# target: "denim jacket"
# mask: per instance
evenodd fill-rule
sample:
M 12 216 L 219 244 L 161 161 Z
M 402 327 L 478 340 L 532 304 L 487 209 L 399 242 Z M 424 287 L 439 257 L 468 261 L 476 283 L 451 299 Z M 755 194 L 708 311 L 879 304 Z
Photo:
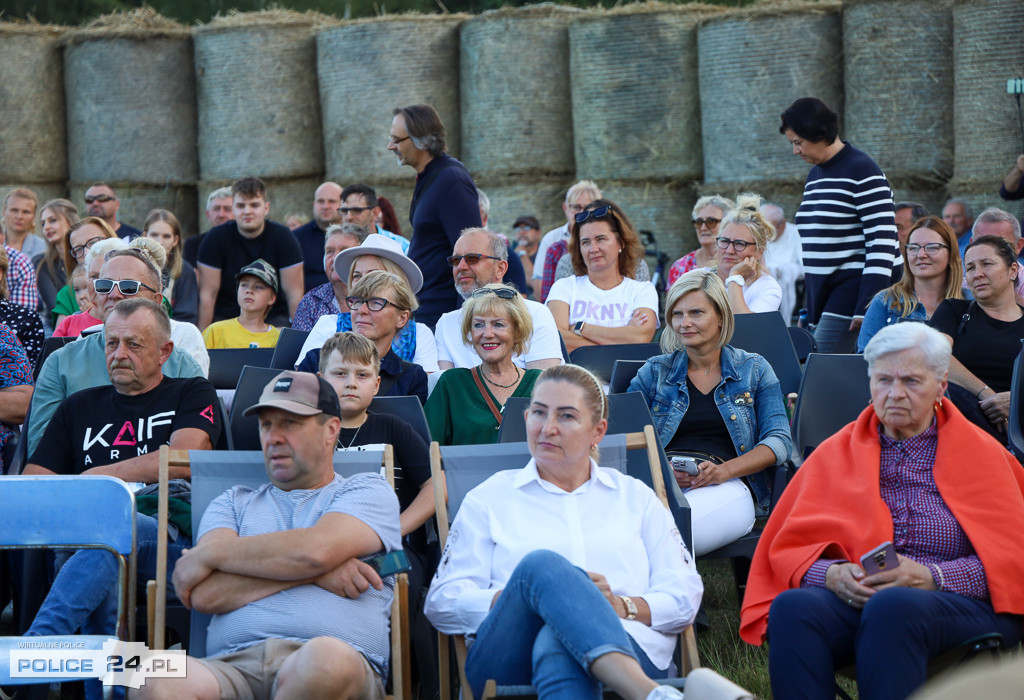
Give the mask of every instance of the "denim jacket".
M 721 353 L 721 381 L 715 389 L 715 400 L 738 455 L 744 455 L 758 445 L 764 445 L 772 449 L 778 465 L 791 457 L 792 441 L 783 398 L 776 375 L 767 361 L 759 355 L 725 345 Z M 663 444 L 667 445 L 675 435 L 689 404 L 686 381 L 688 357 L 683 349 L 671 354 L 656 356 L 648 360 L 632 381 L 628 390 L 641 392 L 650 406 L 655 428 Z M 767 509 L 770 498 L 770 485 L 767 473 L 763 471 L 746 476 L 758 506 Z
M 869 305 L 864 317 L 858 337 L 857 350 L 861 354 L 868 343 L 878 331 L 885 327 L 905 321 L 920 321 L 925 323 L 928 319 L 924 306 L 918 301 L 909 315 L 903 316 L 898 308 L 893 308 L 887 289 L 876 294 Z

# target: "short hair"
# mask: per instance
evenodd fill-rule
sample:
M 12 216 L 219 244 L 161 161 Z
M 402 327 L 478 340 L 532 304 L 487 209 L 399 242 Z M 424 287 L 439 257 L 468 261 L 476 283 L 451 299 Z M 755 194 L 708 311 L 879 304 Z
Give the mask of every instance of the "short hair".
M 562 364 L 549 367 L 543 370 L 536 380 L 533 389 L 534 393 L 539 385 L 547 381 L 562 381 L 579 387 L 583 393 L 585 406 L 589 412 L 595 424 L 608 417 L 609 407 L 601 382 L 593 373 L 581 366 L 572 364 Z
M 596 182 L 584 178 L 568 188 L 565 198 L 565 204 L 570 204 L 581 194 L 587 192 L 592 194 L 594 199 L 600 199 L 602 194 Z
M 361 183 L 357 183 L 343 187 L 340 197 L 342 202 L 352 195 L 357 194 L 362 195 L 366 201 L 368 207 L 378 207 L 378 202 L 375 190 L 368 185 Z
M 634 278 L 638 259 L 643 255 L 643 248 L 635 229 L 623 210 L 615 203 L 607 199 L 599 198 L 587 205 L 584 211 L 590 211 L 606 206 L 610 209 L 609 214 L 597 221 L 607 221 L 618 237 L 621 247 L 621 252 L 618 257 L 618 268 L 623 277 Z M 581 225 L 574 219 L 571 226 L 568 247 L 575 275 L 587 275 L 587 270 L 580 247 L 580 231 L 583 226 L 596 220 L 589 219 Z
M 722 326 L 717 344 L 718 349 L 724 346 L 731 340 L 735 326 L 735 319 L 729 302 L 725 285 L 715 272 L 707 269 L 696 269 L 682 275 L 672 286 L 667 293 L 665 309 L 665 327 L 660 340 L 661 348 L 668 354 L 684 347 L 678 335 L 672 328 L 671 321 L 674 306 L 687 294 L 697 291 L 702 292 L 721 318 Z
M 158 292 L 162 292 L 162 275 L 161 271 L 166 261 L 166 252 L 162 245 L 154 240 L 140 237 L 133 240 L 124 248 L 111 251 L 105 255 L 104 259 L 106 263 L 115 258 L 123 256 L 132 257 L 140 261 L 146 266 L 154 287 Z
M 72 255 L 70 239 L 73 232 L 87 225 L 94 225 L 98 227 L 102 230 L 104 238 L 117 238 L 118 236 L 110 225 L 103 219 L 93 216 L 88 216 L 74 222 L 70 227 L 68 233 L 64 238 L 63 243 L 63 255 L 66 273 L 70 274 L 78 264 L 77 259 Z
M 1013 230 L 1015 240 L 1020 241 L 1022 233 L 1020 221 L 1010 213 L 997 207 L 990 207 L 982 211 L 974 222 L 976 226 L 979 223 L 995 223 L 1006 222 L 1010 223 Z
M 488 195 L 481 189 L 478 186 L 476 189 L 478 201 L 478 207 L 484 215 L 489 215 L 491 204 Z
M 785 222 L 786 215 L 784 207 L 774 202 L 765 202 L 761 207 L 761 212 L 768 221 L 775 225 L 773 218 L 773 215 L 777 215 L 778 220 Z M 778 233 L 778 227 L 776 227 L 776 233 Z
M 791 130 L 799 137 L 813 143 L 823 142 L 827 145 L 833 144 L 838 137 L 839 115 L 820 99 L 811 97 L 796 99 L 781 115 L 781 125 L 779 129 L 779 134 L 784 134 L 786 130 Z
M 905 209 L 911 209 L 911 218 L 912 222 L 916 222 L 923 218 L 930 216 L 930 213 L 924 205 L 915 201 L 899 201 L 894 206 L 894 212 L 898 212 Z
M 404 276 L 385 270 L 376 270 L 368 273 L 359 279 L 349 290 L 349 294 L 366 299 L 374 297 L 380 297 L 386 290 L 391 290 L 395 298 L 392 302 L 400 309 L 413 313 L 418 308 L 419 304 Z M 410 316 L 410 323 L 414 322 Z
M 970 203 L 962 197 L 953 197 L 948 199 L 943 206 L 943 210 L 950 204 L 958 204 L 962 206 L 964 214 L 968 219 L 973 219 L 973 209 Z
M 361 245 L 369 234 L 368 230 L 356 224 L 348 222 L 340 224 L 333 224 L 328 227 L 325 232 L 325 243 L 332 236 L 336 234 L 351 236 L 357 241 L 357 245 Z
M 491 283 L 484 286 L 474 292 L 463 304 L 461 315 L 461 328 L 463 339 L 468 344 L 472 344 L 472 316 L 506 316 L 511 323 L 513 332 L 512 355 L 522 355 L 527 351 L 533 332 L 533 324 L 531 315 L 525 302 L 514 286 L 501 283 Z M 494 293 L 478 293 L 485 289 L 508 289 L 516 292 L 516 296 L 505 300 Z
M 972 240 L 966 247 L 964 252 L 965 266 L 966 268 L 966 253 L 978 245 L 987 245 L 992 246 L 996 253 L 1009 268 L 1019 261 L 1015 251 L 1011 244 L 1001 237 L 993 235 L 985 235 Z
M 735 207 L 726 212 L 719 226 L 719 231 L 723 231 L 726 225 L 733 224 L 741 225 L 747 228 L 754 240 L 757 250 L 762 251 L 766 250 L 767 244 L 775 239 L 777 234 L 775 227 L 761 212 L 763 201 L 759 194 L 752 193 L 743 193 L 738 196 Z
M 103 181 L 98 181 L 93 183 L 85 190 L 87 191 L 90 189 L 97 187 L 103 187 L 108 189 L 112 192 L 115 199 L 117 199 L 116 191 L 110 185 Z
M 168 253 L 165 265 L 169 271 L 170 279 L 177 280 L 183 269 L 183 240 L 180 224 L 176 216 L 170 210 L 157 208 L 150 211 L 143 225 L 143 235 L 148 235 L 151 225 L 156 222 L 165 222 L 170 226 L 177 241 Z
M 905 242 L 901 244 L 901 252 L 903 259 L 903 277 L 885 291 L 885 296 L 890 308 L 899 310 L 901 316 L 909 316 L 919 303 L 916 294 L 915 283 L 906 249 L 912 234 L 918 229 L 927 228 L 938 233 L 949 250 L 949 259 L 946 282 L 943 292 L 942 300 L 951 298 L 962 299 L 963 266 L 959 251 L 957 237 L 950 226 L 939 217 L 929 215 L 915 220 L 909 231 Z
M 8 281 L 9 259 L 6 251 L 5 246 L 0 245 L 0 300 L 7 300 L 9 293 Z
M 361 364 L 373 367 L 375 373 L 379 375 L 380 371 L 380 355 L 374 343 L 364 336 L 352 331 L 336 333 L 325 342 L 320 351 L 319 362 L 319 371 L 322 376 L 326 371 L 331 354 L 336 351 L 341 354 L 343 359 L 350 359 Z
M 446 153 L 446 131 L 440 116 L 434 107 L 428 104 L 419 104 L 393 109 L 393 115 L 402 115 L 410 138 L 418 149 L 428 152 L 432 157 L 438 157 Z
M 123 319 L 141 310 L 149 312 L 156 321 L 158 331 L 162 343 L 171 340 L 171 328 L 170 321 L 162 305 L 144 297 L 135 296 L 121 300 L 113 307 L 111 313 L 107 315 L 104 327 L 115 313 Z
M 235 181 L 231 187 L 231 197 L 241 196 L 247 198 L 252 198 L 259 197 L 265 200 L 267 199 L 265 183 L 260 178 L 254 177 L 246 177 Z
M 225 186 L 216 189 L 209 194 L 206 203 L 206 211 L 209 211 L 215 200 L 226 198 L 232 198 L 232 187 Z
M 884 327 L 875 334 L 865 347 L 863 355 L 868 365 L 868 375 L 871 376 L 876 361 L 885 355 L 910 350 L 918 350 L 922 353 L 925 364 L 938 378 L 942 378 L 948 370 L 952 347 L 946 336 L 925 323 L 917 322 L 904 322 Z
M 485 228 L 479 227 L 472 227 L 461 230 L 459 238 L 469 235 L 481 235 L 486 237 L 488 245 L 490 249 L 490 254 L 497 258 L 504 261 L 508 261 L 508 247 L 504 239 L 498 234 Z
M 708 206 L 713 206 L 721 210 L 723 215 L 737 206 L 734 201 L 728 198 L 718 194 L 714 194 L 700 197 L 695 204 L 692 211 L 692 215 L 695 219 L 699 214 L 700 210 Z
M 5 209 L 12 198 L 19 198 L 31 200 L 34 211 L 38 211 L 38 200 L 37 196 L 33 190 L 26 188 L 19 187 L 11 190 L 7 195 L 4 201 L 4 207 Z

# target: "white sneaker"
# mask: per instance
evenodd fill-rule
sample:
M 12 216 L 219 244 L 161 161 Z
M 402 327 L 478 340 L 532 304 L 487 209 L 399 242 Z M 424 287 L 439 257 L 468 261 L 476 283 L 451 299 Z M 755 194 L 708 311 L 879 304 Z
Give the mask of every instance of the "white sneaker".
M 670 686 L 660 685 L 650 692 L 646 699 L 647 700 L 681 700 L 684 698 L 684 694 L 677 689 Z

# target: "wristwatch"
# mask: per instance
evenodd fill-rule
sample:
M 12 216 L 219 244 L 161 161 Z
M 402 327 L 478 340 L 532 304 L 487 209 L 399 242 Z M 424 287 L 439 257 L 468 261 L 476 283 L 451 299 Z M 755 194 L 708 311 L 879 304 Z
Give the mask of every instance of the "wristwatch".
M 574 324 L 573 330 L 576 335 L 582 336 L 582 330 L 585 324 L 585 321 L 579 321 Z
M 633 600 L 629 597 L 620 595 L 618 596 L 623 603 L 626 611 L 626 620 L 631 621 L 636 619 L 638 611 L 637 607 Z
M 739 275 L 732 275 L 727 277 L 725 281 L 726 287 L 730 283 L 735 282 L 741 287 L 745 287 L 745 280 L 743 276 Z

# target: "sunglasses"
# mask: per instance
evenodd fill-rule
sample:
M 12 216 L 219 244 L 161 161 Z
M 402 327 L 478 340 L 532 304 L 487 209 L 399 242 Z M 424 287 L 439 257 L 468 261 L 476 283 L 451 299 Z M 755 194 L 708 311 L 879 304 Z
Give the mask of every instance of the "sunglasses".
M 483 287 L 474 291 L 471 296 L 474 297 L 482 297 L 490 294 L 494 294 L 502 299 L 509 300 L 519 296 L 518 291 L 508 288 L 503 287 L 499 288 L 489 288 Z
M 340 207 L 337 211 L 342 214 L 356 213 L 356 214 L 373 209 L 374 207 L 367 206 L 365 207 Z
M 447 258 L 447 262 L 454 268 L 458 266 L 464 258 L 468 265 L 473 266 L 480 262 L 481 259 L 486 259 L 499 260 L 501 259 L 494 256 L 478 254 L 467 254 L 458 256 L 454 255 Z
M 706 225 L 709 228 L 713 229 L 722 221 L 718 218 L 709 217 L 707 218 L 698 218 L 691 220 L 696 230 Z
M 379 312 L 389 305 L 395 306 L 396 309 L 403 310 L 398 305 L 386 299 L 376 297 L 367 299 L 356 296 L 348 296 L 346 301 L 351 310 L 355 310 L 359 308 L 365 303 L 371 311 Z
M 611 206 L 605 206 L 581 212 L 575 215 L 575 222 L 578 224 L 583 224 L 592 218 L 596 220 L 608 217 L 611 212 Z
M 94 244 L 102 240 L 102 237 L 94 237 L 86 241 L 85 245 L 73 246 L 70 250 L 71 254 L 77 259 L 82 257 Z
M 87 204 L 91 204 L 95 202 L 105 203 L 116 200 L 114 197 L 107 195 L 95 195 L 93 196 L 85 196 L 83 201 Z
M 97 294 L 109 295 L 115 286 L 123 296 L 133 296 L 139 293 L 140 287 L 148 290 L 154 293 L 158 293 L 158 291 L 139 281 L 133 280 L 114 280 L 101 278 L 93 281 L 94 289 Z

